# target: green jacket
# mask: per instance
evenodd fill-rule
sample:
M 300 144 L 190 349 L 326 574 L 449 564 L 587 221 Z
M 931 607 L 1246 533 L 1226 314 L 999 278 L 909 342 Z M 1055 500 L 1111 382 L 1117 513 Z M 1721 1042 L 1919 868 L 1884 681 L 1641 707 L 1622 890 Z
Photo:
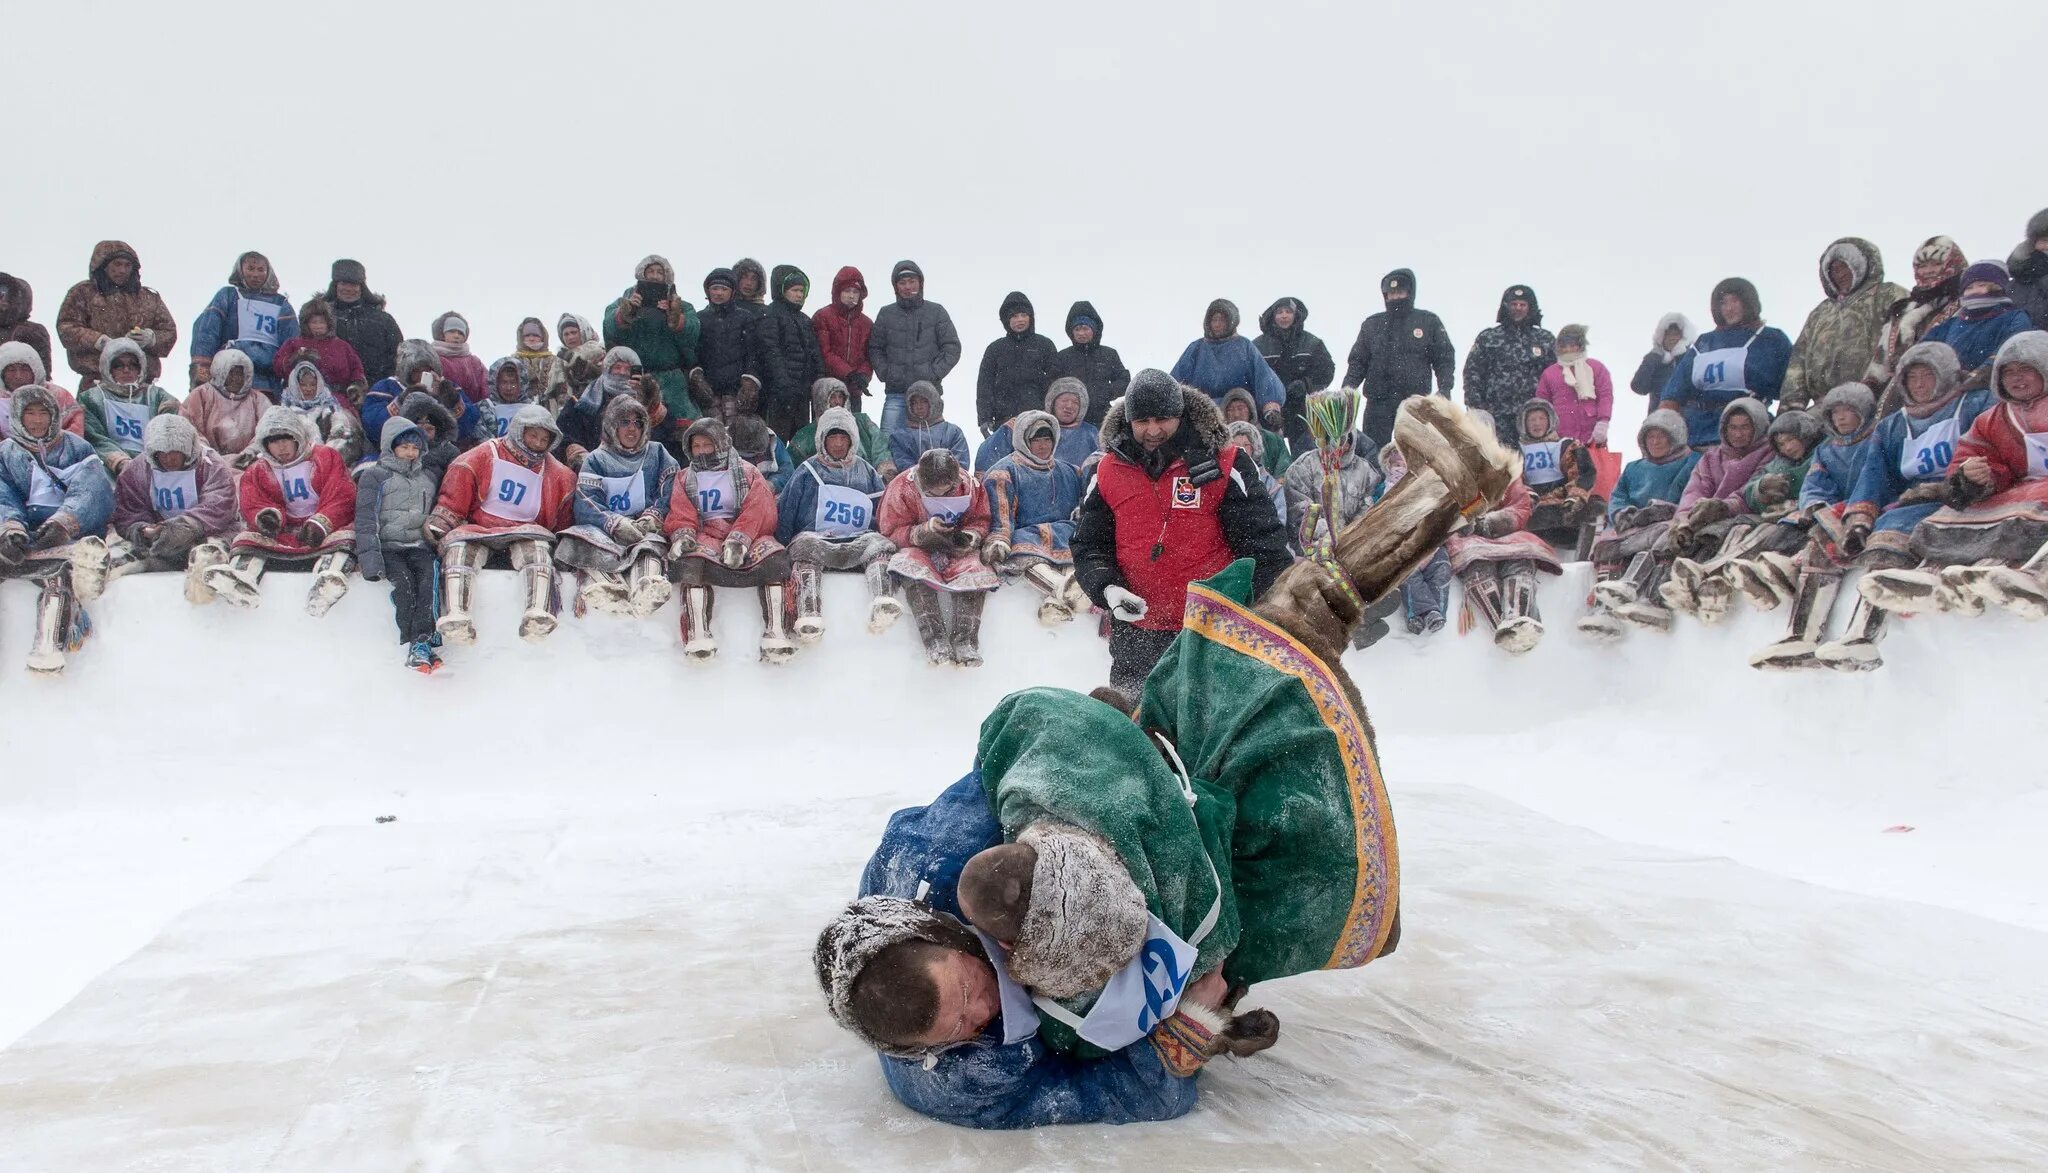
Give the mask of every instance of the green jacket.
M 695 364 L 700 325 L 696 312 L 686 301 L 681 301 L 682 321 L 680 329 L 671 329 L 666 319 L 639 318 L 628 325 L 621 325 L 617 316 L 619 306 L 626 300 L 622 297 L 607 306 L 602 319 L 603 340 L 606 347 L 625 346 L 635 351 L 646 371 L 656 376 L 662 388 L 663 400 L 672 419 L 695 420 L 702 414 L 688 393 L 687 373 Z
M 103 381 L 80 393 L 78 399 L 82 414 L 85 437 L 104 461 L 118 455 L 136 456 L 142 452 L 142 438 L 139 434 L 128 437 L 125 444 L 116 439 L 106 406 L 109 399 L 131 404 L 146 405 L 148 417 L 179 411 L 179 401 L 160 385 L 148 384 L 134 397 L 124 396 Z
M 1797 338 L 1780 392 L 1780 408 L 1805 408 L 1819 403 L 1836 385 L 1863 380 L 1873 360 L 1891 306 L 1908 295 L 1900 286 L 1885 281 L 1881 254 L 1874 244 L 1860 238 L 1846 237 L 1834 242 L 1823 256 L 1821 279 L 1826 298 L 1811 311 Z M 1852 259 L 1860 257 L 1858 282 L 1847 294 L 1837 297 L 1828 286 L 1826 263 L 1839 250 Z

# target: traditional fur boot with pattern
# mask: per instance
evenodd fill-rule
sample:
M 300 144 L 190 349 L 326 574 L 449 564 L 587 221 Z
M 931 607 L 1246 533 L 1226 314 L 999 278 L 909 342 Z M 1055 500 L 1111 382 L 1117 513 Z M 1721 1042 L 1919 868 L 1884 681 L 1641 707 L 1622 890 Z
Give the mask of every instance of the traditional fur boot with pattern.
M 794 565 L 791 583 L 796 601 L 796 616 L 793 627 L 796 639 L 806 645 L 818 643 L 825 633 L 826 625 L 822 610 L 821 584 L 822 570 L 817 564 L 806 562 L 799 562 Z
M 225 565 L 228 559 L 227 549 L 219 541 L 208 541 L 195 546 L 190 552 L 184 576 L 184 592 L 186 600 L 193 605 L 206 605 L 212 603 L 217 594 L 205 577 L 210 569 Z
M 1887 611 L 1910 614 L 1941 610 L 1941 604 L 1937 597 L 1941 584 L 1939 572 L 1926 566 L 1910 568 L 1894 568 L 1874 570 L 1864 576 L 1857 588 L 1860 596 Z
M 523 591 L 523 609 L 518 631 L 521 639 L 530 643 L 540 643 L 556 629 L 557 623 L 552 607 L 554 569 L 547 549 L 535 541 L 520 541 L 510 547 L 510 560 L 521 576 Z
M 1800 576 L 1793 600 L 1787 635 L 1750 656 L 1749 663 L 1760 670 L 1781 671 L 1799 670 L 1824 666 L 1816 655 L 1841 583 L 1841 574 L 1831 569 L 1807 568 Z
M 1656 560 L 1654 554 L 1647 551 L 1635 554 L 1619 574 L 1596 582 L 1593 591 L 1596 600 L 1611 610 L 1636 601 L 1646 595 L 1649 587 L 1656 577 Z
M 983 662 L 979 641 L 984 603 L 987 596 L 982 591 L 952 594 L 952 612 L 948 635 L 953 662 L 963 668 L 980 667 Z
M 347 575 L 352 559 L 351 554 L 336 551 L 321 555 L 315 562 L 306 607 L 308 615 L 316 618 L 323 617 L 348 591 Z
M 789 634 L 789 622 L 795 618 L 794 599 L 788 591 L 785 583 L 772 583 L 759 587 L 760 602 L 763 621 L 763 632 L 759 647 L 760 658 L 764 663 L 777 664 L 785 663 L 796 654 L 797 646 Z
M 920 582 L 909 582 L 905 588 L 910 610 L 918 629 L 920 639 L 925 649 L 929 663 L 935 666 L 951 663 L 953 659 L 953 650 L 941 610 L 938 594 L 934 588 Z
M 711 588 L 702 586 L 686 587 L 680 622 L 684 653 L 691 662 L 708 663 L 717 656 L 717 644 L 711 627 L 714 597 Z
M 475 582 L 487 552 L 470 544 L 458 545 L 444 560 L 443 581 L 444 613 L 437 621 L 436 629 L 449 644 L 474 645 L 476 636 L 472 607 Z
M 879 558 L 870 562 L 864 570 L 864 576 L 870 591 L 870 610 L 868 629 L 870 633 L 879 635 L 889 630 L 901 615 L 902 605 L 895 596 L 885 560 Z
M 203 572 L 205 585 L 222 601 L 238 607 L 253 609 L 261 605 L 260 583 L 266 567 L 264 558 L 248 553 L 232 554 L 225 563 L 209 567 Z
M 59 573 L 43 581 L 37 601 L 33 642 L 25 665 L 30 673 L 42 676 L 56 676 L 63 672 L 66 661 L 66 629 L 73 603 L 66 573 Z
M 650 618 L 666 605 L 673 596 L 674 587 L 668 578 L 661 559 L 652 553 L 644 551 L 634 558 L 626 580 L 626 597 L 630 613 L 634 618 L 643 619 Z
M 1889 623 L 1886 612 L 1860 597 L 1840 639 L 1820 644 L 1815 653 L 1817 659 L 1827 667 L 1846 672 L 1874 671 L 1883 665 L 1879 647 Z
M 1801 570 L 1800 565 L 1789 555 L 1767 551 L 1750 558 L 1741 559 L 1731 563 L 1737 587 L 1757 610 L 1768 613 L 1793 600 L 1797 593 Z
M 1666 579 L 1659 588 L 1659 596 L 1665 605 L 1673 612 L 1697 616 L 1699 607 L 1698 589 L 1705 573 L 1699 563 L 1690 558 L 1680 557 L 1673 560 Z
M 102 596 L 112 559 L 108 545 L 102 538 L 88 535 L 73 542 L 70 549 L 73 590 L 80 603 L 89 603 Z
M 625 578 L 617 572 L 592 569 L 587 569 L 582 574 L 583 580 L 580 590 L 580 596 L 589 609 L 618 618 L 633 617 L 633 609 L 630 603 Z
M 2044 545 L 2023 565 L 2017 568 L 2002 564 L 1984 569 L 1971 583 L 1974 592 L 1984 603 L 2001 607 L 2028 620 L 2037 620 L 2048 616 L 2048 545 Z
M 1072 621 L 1074 613 L 1066 597 L 1065 587 L 1069 576 L 1042 561 L 1026 569 L 1025 578 L 1043 596 L 1036 614 L 1040 623 L 1048 627 L 1056 627 Z
M 1525 654 L 1537 645 L 1544 633 L 1535 597 L 1534 567 L 1524 561 L 1503 566 L 1500 578 L 1501 619 L 1493 634 L 1496 646 L 1513 655 Z

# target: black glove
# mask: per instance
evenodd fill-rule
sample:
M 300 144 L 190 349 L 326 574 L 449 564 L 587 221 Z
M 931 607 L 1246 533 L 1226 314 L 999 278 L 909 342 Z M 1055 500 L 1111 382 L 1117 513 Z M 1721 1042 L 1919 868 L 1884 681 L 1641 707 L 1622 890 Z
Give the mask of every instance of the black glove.
M 1217 479 L 1224 474 L 1218 464 L 1216 454 L 1208 452 L 1198 461 L 1191 461 L 1188 466 L 1191 483 L 1197 487 L 1203 486 Z
M 264 509 L 257 512 L 255 519 L 256 529 L 265 536 L 275 538 L 282 531 L 283 519 L 282 514 L 274 509 Z
M 0 566 L 14 567 L 20 565 L 27 555 L 30 544 L 30 537 L 24 530 L 10 529 L 0 536 Z
M 1841 541 L 1841 547 L 1844 554 L 1852 558 L 1861 554 L 1867 546 L 1868 540 L 1874 529 L 1868 521 L 1859 520 L 1850 523 L 1846 528 Z
M 54 517 L 40 525 L 34 536 L 33 549 L 39 551 L 49 549 L 66 544 L 73 540 L 73 530 Z

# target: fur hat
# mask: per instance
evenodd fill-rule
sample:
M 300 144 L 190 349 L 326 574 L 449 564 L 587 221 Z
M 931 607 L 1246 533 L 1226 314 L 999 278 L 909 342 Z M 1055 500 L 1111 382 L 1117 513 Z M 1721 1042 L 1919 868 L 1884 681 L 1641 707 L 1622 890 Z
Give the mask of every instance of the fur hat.
M 1874 422 L 1876 399 L 1872 391 L 1862 382 L 1847 382 L 1832 389 L 1823 397 L 1817 412 L 1829 435 L 1839 440 L 1846 440 L 1866 433 Z M 1833 409 L 1846 406 L 1857 413 L 1858 423 L 1853 431 L 1845 432 L 1836 429 L 1832 419 Z
M 1132 378 L 1124 397 L 1124 416 L 1131 421 L 1150 419 L 1177 419 L 1183 414 L 1185 403 L 1185 392 L 1180 383 L 1167 373 L 1153 368 L 1139 370 Z
M 895 945 L 918 942 L 954 949 L 983 959 L 987 956 L 976 934 L 956 918 L 920 903 L 896 897 L 870 895 L 851 902 L 822 931 L 812 953 L 814 969 L 832 1019 L 876 1050 L 898 1058 L 923 1059 L 929 1053 L 926 1049 L 900 1047 L 868 1034 L 853 1014 L 853 994 L 861 974 L 878 955 Z
M 1588 328 L 1581 324 L 1567 324 L 1556 335 L 1555 348 L 1559 350 L 1570 349 L 1585 350 L 1588 343 Z
M 1761 401 L 1745 395 L 1730 402 L 1722 410 L 1718 421 L 1722 432 L 1722 444 L 1726 444 L 1725 430 L 1729 419 L 1736 414 L 1746 415 L 1754 425 L 1754 437 L 1753 445 L 1765 443 L 1771 421 L 1766 407 Z
M 547 446 L 543 451 L 550 450 L 561 440 L 562 434 L 560 428 L 546 407 L 537 403 L 527 403 L 517 408 L 506 436 L 521 448 L 525 448 L 524 433 L 531 428 L 543 428 L 549 435 Z
M 821 420 L 823 415 L 832 406 L 830 399 L 836 394 L 845 398 L 847 403 L 851 403 L 851 395 L 848 387 L 843 381 L 835 377 L 823 376 L 813 382 L 811 389 L 811 401 L 813 422 Z
M 769 281 L 767 272 L 759 261 L 749 257 L 742 257 L 732 265 L 732 269 L 735 276 L 735 293 L 738 289 L 737 281 L 750 273 L 756 278 L 756 288 L 755 297 L 761 297 L 769 293 Z
M 1253 458 L 1254 463 L 1263 467 L 1264 455 L 1264 437 L 1262 429 L 1257 425 L 1249 421 L 1239 421 L 1226 424 L 1226 434 L 1235 443 L 1246 450 Z
M 1689 445 L 1689 430 L 1681 413 L 1668 409 L 1659 409 L 1649 413 L 1636 435 L 1639 449 L 1643 447 L 1643 441 L 1651 430 L 1663 432 L 1672 443 L 1672 454 L 1674 458 L 1685 453 Z
M 1717 283 L 1710 297 L 1709 320 L 1714 323 L 1716 329 L 1725 329 L 1760 320 L 1761 316 L 1760 298 L 1753 283 L 1742 277 L 1730 277 Z M 1739 322 L 1722 322 L 1720 318 L 1720 305 L 1723 299 L 1732 293 L 1741 300 L 1743 316 Z
M 648 443 L 647 434 L 651 425 L 648 409 L 633 396 L 621 395 L 613 398 L 604 408 L 600 423 L 602 441 L 606 447 L 625 455 L 636 455 L 645 449 Z M 617 438 L 618 428 L 631 419 L 637 419 L 642 430 L 641 447 L 629 452 L 620 445 Z
M 1380 289 L 1384 301 L 1390 293 L 1405 292 L 1412 302 L 1416 292 L 1416 275 L 1410 270 L 1403 268 L 1391 271 L 1381 278 Z
M 1827 434 L 1826 426 L 1813 414 L 1805 410 L 1788 409 L 1781 412 L 1770 424 L 1766 434 L 1773 442 L 1778 436 L 1790 435 L 1800 440 L 1807 455 L 1811 454 Z
M 47 370 L 40 356 L 33 346 L 25 342 L 8 341 L 0 344 L 0 372 L 8 366 L 19 364 L 28 366 L 31 372 L 31 382 L 35 384 L 47 382 Z
M 1946 406 L 1958 392 L 1962 377 L 1961 362 L 1954 349 L 1945 342 L 1920 342 L 1909 348 L 1899 359 L 1893 379 L 1904 411 L 1913 418 L 1924 418 Z M 1934 373 L 1936 380 L 1935 394 L 1924 404 L 1915 404 L 1905 392 L 1905 380 L 1907 371 L 1915 365 L 1924 365 Z
M 366 285 L 366 268 L 361 262 L 351 259 L 337 259 L 331 267 L 331 282 L 338 283 L 345 282 L 360 285 Z
M 1227 418 L 1229 406 L 1235 403 L 1243 403 L 1248 410 L 1250 420 L 1257 421 L 1260 415 L 1256 399 L 1247 388 L 1237 387 L 1225 392 L 1217 401 L 1217 405 Z
M 1044 410 L 1049 413 L 1054 413 L 1055 404 L 1060 397 L 1071 394 L 1078 397 L 1081 417 L 1085 417 L 1091 404 L 1091 397 L 1085 382 L 1077 377 L 1063 376 L 1053 380 L 1048 387 L 1043 403 Z
M 420 371 L 430 371 L 438 377 L 443 374 L 441 362 L 431 343 L 422 339 L 408 339 L 401 341 L 395 353 L 394 372 L 401 383 L 411 384 Z
M 452 443 L 458 434 L 458 423 L 453 413 L 434 395 L 428 392 L 415 390 L 405 393 L 398 401 L 398 413 L 417 424 L 432 426 L 437 443 Z
M 40 406 L 50 414 L 50 430 L 44 440 L 36 445 L 39 449 L 60 440 L 62 432 L 62 413 L 55 396 L 48 387 L 40 383 L 31 383 L 13 392 L 8 405 L 9 422 L 12 439 L 24 444 L 30 444 L 23 422 L 24 412 L 32 406 Z M 273 407 L 271 411 L 281 410 Z
M 827 464 L 837 467 L 843 466 L 842 462 L 835 462 L 825 448 L 825 441 L 828 436 L 836 433 L 846 435 L 850 442 L 847 460 L 860 456 L 858 426 L 852 412 L 843 407 L 828 408 L 819 415 L 815 431 L 816 455 Z
M 919 380 L 912 383 L 906 391 L 905 398 L 906 413 L 903 418 L 907 425 L 908 419 L 907 407 L 912 399 L 924 399 L 929 406 L 928 422 L 935 422 L 943 419 L 944 404 L 942 391 L 936 383 L 928 380 Z
M 1144 898 L 1118 854 L 1106 840 L 1081 828 L 1041 819 L 1027 826 L 1016 839 L 1037 851 L 1031 903 L 1007 964 L 1016 981 L 1052 998 L 1069 998 L 1096 991 L 1136 957 L 1145 944 L 1150 915 Z
M 732 446 L 737 453 L 751 461 L 758 461 L 772 454 L 775 438 L 762 417 L 754 415 L 740 415 L 733 422 L 730 428 Z
M 2003 374 L 2008 366 L 2028 366 L 2048 381 L 2048 331 L 2036 329 L 2014 334 L 2001 346 L 1994 361 L 1992 385 L 2001 400 L 2006 399 L 2003 383 Z
M 195 467 L 200 457 L 200 438 L 194 425 L 175 412 L 155 415 L 145 424 L 141 450 L 154 467 L 160 456 L 173 452 L 183 454 L 189 467 Z

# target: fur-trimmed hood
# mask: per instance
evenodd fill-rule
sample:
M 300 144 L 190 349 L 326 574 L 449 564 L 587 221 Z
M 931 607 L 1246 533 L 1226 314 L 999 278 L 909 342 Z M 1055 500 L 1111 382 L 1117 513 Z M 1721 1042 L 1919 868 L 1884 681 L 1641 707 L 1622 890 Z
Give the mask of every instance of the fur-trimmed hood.
M 1900 357 L 1892 382 L 1897 391 L 1897 401 L 1908 415 L 1914 418 L 1925 418 L 1940 411 L 1959 395 L 1962 376 L 1960 360 L 1955 351 L 1948 344 L 1936 341 L 1919 343 L 1911 347 Z M 1911 366 L 1926 365 L 1936 376 L 1935 395 L 1926 404 L 1915 404 L 1905 391 L 1905 375 Z
M 160 459 L 163 455 L 175 452 L 184 455 L 188 468 L 196 468 L 200 460 L 201 442 L 197 429 L 177 412 L 154 415 L 145 425 L 142 441 L 142 453 L 152 467 L 161 468 Z
M 1053 380 L 1048 387 L 1043 403 L 1044 410 L 1048 413 L 1057 415 L 1053 407 L 1058 398 L 1069 393 L 1078 396 L 1080 406 L 1080 419 L 1085 421 L 1091 402 L 1091 397 L 1085 382 L 1077 377 L 1063 376 Z
M 32 373 L 31 383 L 37 386 L 47 382 L 47 370 L 39 354 L 27 343 L 16 341 L 0 343 L 0 371 L 11 365 L 22 364 L 27 365 Z
M 1822 255 L 1818 264 L 1820 282 L 1825 296 L 1832 300 L 1842 300 L 1884 281 L 1883 257 L 1876 245 L 1862 238 L 1844 237 L 1834 241 Z M 1831 287 L 1828 270 L 1834 260 L 1841 260 L 1852 272 L 1852 286 L 1846 290 L 1836 290 Z
M 1838 443 L 1853 443 L 1868 435 L 1875 423 L 1876 397 L 1867 386 L 1859 382 L 1850 382 L 1839 385 L 1828 392 L 1819 403 L 1818 415 L 1829 436 Z M 1845 406 L 1857 412 L 1859 422 L 1855 430 L 1845 433 L 1835 428 L 1832 418 L 1833 409 Z
M 659 254 L 648 254 L 639 260 L 633 268 L 635 282 L 651 279 L 646 276 L 652 266 L 659 264 L 667 274 L 667 282 L 673 287 L 676 276 L 676 270 L 666 257 Z
M 1546 442 L 1558 438 L 1559 419 L 1554 405 L 1542 398 L 1531 398 L 1523 403 L 1516 413 L 1516 431 L 1522 443 Z M 1525 425 L 1529 412 L 1541 410 L 1547 419 L 1546 431 L 1540 435 L 1531 435 Z
M 1827 427 L 1809 411 L 1789 409 L 1780 413 L 1770 424 L 1765 437 L 1774 442 L 1778 436 L 1791 435 L 1801 440 L 1804 450 L 1803 457 L 1810 457 L 1827 435 Z
M 1227 299 L 1219 298 L 1212 301 L 1205 310 L 1202 320 L 1201 338 L 1212 341 L 1220 341 L 1237 336 L 1241 322 L 1241 315 L 1235 303 Z M 1209 328 L 1209 320 L 1218 313 L 1224 314 L 1226 326 L 1225 332 L 1220 335 L 1211 335 Z
M 228 286 L 249 294 L 263 294 L 278 295 L 280 291 L 280 283 L 275 267 L 266 255 L 254 250 L 248 250 L 238 256 L 227 282 Z M 242 263 L 251 258 L 262 260 L 265 266 L 266 278 L 258 288 L 250 289 L 244 286 L 242 282 L 241 271 Z
M 1715 323 L 1716 329 L 1730 329 L 1762 322 L 1760 297 L 1753 283 L 1745 278 L 1731 277 L 1717 283 L 1710 297 L 1709 320 Z M 1739 296 L 1743 309 L 1743 319 L 1737 322 L 1722 322 L 1719 317 L 1721 300 L 1730 293 Z
M 330 386 L 316 363 L 310 359 L 302 359 L 294 364 L 277 392 L 277 403 L 306 410 L 324 407 L 334 408 L 339 406 Z M 315 381 L 315 390 L 309 398 L 299 391 L 301 372 L 310 372 Z
M 1043 471 L 1051 468 L 1057 459 L 1056 450 L 1062 431 L 1056 417 L 1047 412 L 1038 410 L 1027 410 L 1020 413 L 1012 423 L 1013 447 L 1012 454 L 1022 465 Z M 1055 448 L 1055 453 L 1041 461 L 1030 452 L 1028 442 L 1034 431 L 1048 431 Z
M 305 460 L 319 444 L 319 438 L 311 418 L 306 414 L 287 406 L 268 407 L 260 418 L 254 445 L 260 459 L 275 468 Z M 297 450 L 289 460 L 281 462 L 271 456 L 267 449 L 268 441 L 279 438 L 290 438 L 297 442 Z
M 903 943 L 920 942 L 961 951 L 986 961 L 986 953 L 973 931 L 954 917 L 923 904 L 895 897 L 869 896 L 851 902 L 822 931 L 812 953 L 814 969 L 832 1019 L 877 1051 L 899 1058 L 923 1060 L 933 1049 L 899 1047 L 869 1034 L 858 1024 L 852 1011 L 854 989 L 865 968 L 886 949 Z
M 1035 308 L 1027 295 L 1020 291 L 1012 291 L 1005 295 L 999 308 L 999 325 L 1009 333 L 1009 320 L 1012 315 L 1021 312 L 1031 316 L 1031 321 L 1025 332 L 1035 331 L 1036 321 Z
M 600 418 L 601 442 L 604 448 L 627 459 L 634 459 L 646 454 L 650 446 L 651 416 L 646 406 L 633 396 L 623 395 L 613 398 L 605 407 Z M 618 430 L 624 423 L 637 418 L 642 427 L 641 447 L 628 451 L 620 444 L 617 436 Z
M 101 381 L 110 387 L 123 386 L 113 378 L 112 371 L 116 357 L 124 353 L 134 359 L 138 366 L 138 376 L 137 385 L 146 387 L 148 383 L 148 359 L 140 346 L 131 339 L 123 336 L 110 339 L 100 355 L 99 368 Z
M 1082 828 L 1041 819 L 1024 828 L 1017 841 L 1036 850 L 1031 901 L 1006 962 L 1013 979 L 1041 995 L 1057 999 L 1071 998 L 1099 990 L 1144 949 L 1150 918 L 1146 900 L 1116 850 L 1103 838 Z
M 331 304 L 322 296 L 317 295 L 302 304 L 298 311 L 298 318 L 302 335 L 309 338 L 313 337 L 307 327 L 308 319 L 317 318 L 326 320 L 328 327 L 325 337 L 336 337 L 335 318 Z
M 138 294 L 142 289 L 139 257 L 135 250 L 125 242 L 117 240 L 103 240 L 94 247 L 89 266 L 89 276 L 99 293 L 106 294 L 118 291 Z M 118 257 L 126 257 L 134 264 L 134 270 L 128 282 L 120 287 L 114 286 L 105 274 L 106 266 Z
M 816 450 L 815 457 L 828 467 L 844 468 L 861 456 L 858 423 L 851 411 L 844 407 L 830 407 L 818 415 L 815 431 Z M 845 460 L 834 460 L 825 449 L 825 438 L 834 433 L 845 434 L 851 443 Z
M 1218 410 L 1228 421 L 1228 407 L 1233 403 L 1243 403 L 1249 410 L 1248 419 L 1257 423 L 1260 417 L 1257 401 L 1250 391 L 1244 388 L 1232 388 L 1221 396 L 1217 401 Z
M 835 393 L 845 397 L 847 403 L 851 402 L 850 391 L 844 382 L 836 377 L 824 376 L 814 381 L 811 388 L 811 400 L 812 418 L 815 423 L 822 420 L 823 414 L 831 407 L 830 398 Z
M 61 443 L 63 413 L 54 393 L 41 382 L 26 385 L 12 393 L 8 406 L 10 436 L 15 442 L 45 452 L 53 443 Z M 30 440 L 22 421 L 25 411 L 32 406 L 41 406 L 49 412 L 50 426 L 48 434 L 40 441 Z
M 8 293 L 6 308 L 0 310 L 0 330 L 8 329 L 21 324 L 31 317 L 33 309 L 33 290 L 29 282 L 11 274 L 0 273 L 0 286 L 4 286 Z
M 1259 426 L 1249 421 L 1238 421 L 1226 424 L 1226 436 L 1239 444 L 1253 457 L 1253 462 L 1264 472 L 1264 432 Z
M 1676 326 L 1680 329 L 1682 337 L 1677 350 L 1673 354 L 1681 353 L 1693 344 L 1697 336 L 1697 330 L 1687 316 L 1681 313 L 1674 312 L 1666 314 L 1659 319 L 1653 333 L 1650 350 L 1664 353 L 1663 338 L 1669 328 Z
M 2009 402 L 2003 387 L 2003 373 L 2008 366 L 2024 366 L 2032 368 L 2048 382 L 2048 331 L 2036 329 L 2014 335 L 2001 346 L 1994 361 L 1992 385 L 2001 400 Z
M 1667 460 L 1680 459 L 1687 455 L 1689 450 L 1689 430 L 1682 414 L 1672 409 L 1659 409 L 1649 413 L 1637 434 L 1638 451 L 1643 451 L 1644 441 L 1651 430 L 1662 431 L 1672 443 L 1672 451 Z
M 902 426 L 914 426 L 908 411 L 909 402 L 914 399 L 924 399 L 930 405 L 925 427 L 944 420 L 944 403 L 943 394 L 938 385 L 928 380 L 918 380 L 910 385 L 905 394 L 905 410 Z
M 1739 456 L 1749 454 L 1768 442 L 1768 432 L 1771 422 L 1766 406 L 1755 398 L 1745 396 L 1732 401 L 1723 408 L 1719 420 L 1723 438 L 1720 443 L 1721 448 Z M 1754 425 L 1754 436 L 1751 446 L 1737 452 L 1725 439 L 1727 421 L 1736 414 L 1746 415 Z
M 432 424 L 437 443 L 453 443 L 459 426 L 456 418 L 434 394 L 422 390 L 406 392 L 398 402 L 398 413 L 417 423 Z
M 220 394 L 230 399 L 240 399 L 253 391 L 255 372 L 253 362 L 245 352 L 232 349 L 224 349 L 216 353 L 211 364 L 208 381 Z M 243 371 L 244 377 L 240 392 L 230 392 L 228 388 L 229 376 L 236 369 Z
M 444 374 L 440 358 L 429 341 L 422 339 L 404 339 L 399 344 L 395 353 L 394 374 L 401 384 L 409 385 L 415 382 L 420 371 L 430 371 L 440 378 Z
M 1184 444 L 1188 449 L 1213 454 L 1228 446 L 1223 417 L 1217 405 L 1206 394 L 1194 389 L 1185 389 L 1182 415 L 1182 433 L 1188 433 Z M 1100 427 L 1101 448 L 1105 452 L 1117 450 L 1131 437 L 1123 400 L 1119 399 L 1107 412 Z
M 750 257 L 742 257 L 731 266 L 734 277 L 734 296 L 736 301 L 757 305 L 762 304 L 771 294 L 769 275 L 760 261 Z M 756 291 L 750 296 L 742 296 L 739 287 L 739 280 L 750 272 L 756 279 Z
M 1305 331 L 1305 325 L 1308 314 L 1306 306 L 1300 299 L 1289 296 L 1276 299 L 1259 317 L 1260 330 L 1267 335 L 1294 337 Z M 1296 318 L 1294 326 L 1283 332 L 1273 322 L 1274 314 L 1282 308 L 1291 308 L 1295 312 Z

